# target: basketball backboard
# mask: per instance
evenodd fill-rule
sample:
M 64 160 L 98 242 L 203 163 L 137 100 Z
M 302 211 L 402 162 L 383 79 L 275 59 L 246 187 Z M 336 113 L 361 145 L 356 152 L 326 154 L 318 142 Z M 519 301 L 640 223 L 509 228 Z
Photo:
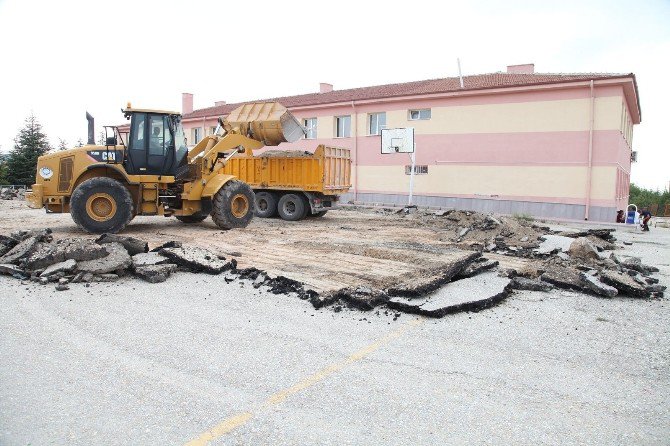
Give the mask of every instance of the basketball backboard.
M 381 154 L 402 153 L 414 153 L 414 128 L 401 128 L 381 129 Z

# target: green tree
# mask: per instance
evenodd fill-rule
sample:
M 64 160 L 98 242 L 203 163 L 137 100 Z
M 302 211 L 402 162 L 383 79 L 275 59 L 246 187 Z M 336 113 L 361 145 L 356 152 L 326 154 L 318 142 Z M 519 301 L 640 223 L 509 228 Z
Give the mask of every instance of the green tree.
M 630 186 L 629 202 L 638 206 L 638 210 L 645 207 L 650 207 L 654 205 L 658 205 L 658 213 L 662 215 L 665 204 L 670 204 L 670 191 L 660 192 L 662 191 L 643 188 L 631 183 Z
M 68 145 L 65 139 L 59 138 L 58 149 L 60 151 L 66 150 L 68 149 Z
M 4 158 L 0 158 L 0 185 L 9 183 L 8 182 L 7 177 L 7 160 L 3 157 Z
M 80 138 L 77 140 L 76 147 L 83 147 L 84 143 L 82 139 Z
M 42 132 L 42 128 L 36 117 L 32 113 L 26 118 L 24 127 L 19 132 L 14 141 L 15 145 L 9 156 L 7 163 L 7 181 L 9 184 L 22 185 L 30 185 L 34 183 L 36 175 L 37 158 L 45 153 L 51 148 L 46 135 Z

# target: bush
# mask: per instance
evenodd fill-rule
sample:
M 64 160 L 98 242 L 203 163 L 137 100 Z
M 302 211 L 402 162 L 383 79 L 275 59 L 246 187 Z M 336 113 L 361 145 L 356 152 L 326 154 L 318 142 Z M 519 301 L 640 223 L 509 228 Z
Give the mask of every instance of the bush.
M 524 214 L 522 213 L 520 214 L 513 214 L 513 218 L 521 222 L 533 222 L 535 219 L 532 215 L 528 214 Z
M 638 209 L 646 207 L 652 208 L 654 205 L 658 206 L 658 214 L 662 216 L 665 205 L 670 203 L 670 192 L 668 191 L 660 192 L 662 191 L 643 188 L 631 183 L 630 186 L 630 192 L 629 203 L 637 205 Z

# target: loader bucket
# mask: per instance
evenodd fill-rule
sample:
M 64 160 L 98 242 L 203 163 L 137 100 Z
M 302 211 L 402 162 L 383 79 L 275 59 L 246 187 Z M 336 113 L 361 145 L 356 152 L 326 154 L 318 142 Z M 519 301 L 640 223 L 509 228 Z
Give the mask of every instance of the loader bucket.
M 305 129 L 295 117 L 283 106 L 277 102 L 246 103 L 232 111 L 225 120 L 225 124 L 231 128 L 238 128 L 241 134 L 246 134 L 256 140 L 263 142 L 268 146 L 275 146 L 283 142 L 294 142 L 306 135 Z

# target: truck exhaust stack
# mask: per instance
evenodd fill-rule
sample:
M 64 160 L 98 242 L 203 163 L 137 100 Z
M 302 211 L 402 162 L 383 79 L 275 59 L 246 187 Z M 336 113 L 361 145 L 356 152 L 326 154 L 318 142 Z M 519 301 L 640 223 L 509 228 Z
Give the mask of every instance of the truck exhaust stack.
M 90 145 L 95 145 L 94 128 L 94 118 L 87 111 L 86 113 L 86 118 L 88 122 L 88 139 L 87 144 Z

